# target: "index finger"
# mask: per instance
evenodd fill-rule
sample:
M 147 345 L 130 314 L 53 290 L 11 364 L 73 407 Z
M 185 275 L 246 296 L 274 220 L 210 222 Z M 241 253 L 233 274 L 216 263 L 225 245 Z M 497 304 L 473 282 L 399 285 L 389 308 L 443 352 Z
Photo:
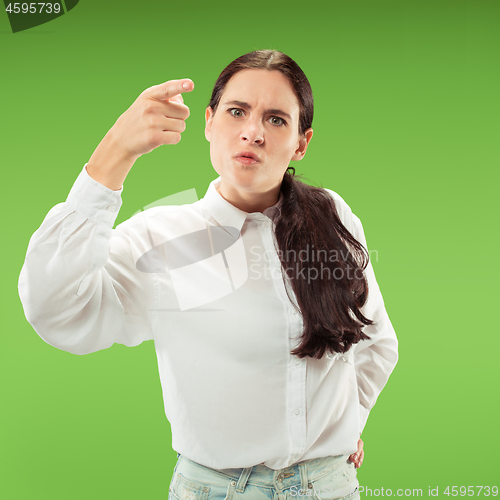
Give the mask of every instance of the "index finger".
M 164 101 L 179 94 L 192 91 L 194 87 L 194 83 L 189 79 L 181 79 L 179 80 L 172 80 L 159 85 L 154 86 L 146 90 L 145 93 L 151 98 Z

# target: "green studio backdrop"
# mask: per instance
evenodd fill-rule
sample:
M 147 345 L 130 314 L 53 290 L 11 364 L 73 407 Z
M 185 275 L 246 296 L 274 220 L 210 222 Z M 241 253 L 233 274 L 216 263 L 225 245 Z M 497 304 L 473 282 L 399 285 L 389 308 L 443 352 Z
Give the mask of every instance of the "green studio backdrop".
M 494 316 L 498 294 L 497 234 L 498 138 L 500 54 L 500 2 L 482 0 L 374 0 L 207 2 L 81 0 L 63 15 L 36 27 L 13 33 L 5 10 L 0 13 L 0 147 L 2 222 L 2 334 L 0 338 L 0 497 L 8 500 L 165 499 L 176 457 L 164 411 L 153 342 L 130 348 L 119 345 L 90 355 L 76 356 L 44 344 L 25 319 L 17 291 L 17 281 L 30 237 L 51 207 L 64 200 L 78 174 L 105 133 L 145 88 L 171 79 L 192 78 L 196 89 L 184 98 L 191 111 L 180 145 L 164 146 L 139 159 L 126 181 L 118 224 L 157 199 L 193 188 L 200 198 L 217 175 L 209 162 L 209 146 L 204 137 L 204 111 L 217 75 L 234 57 L 259 48 L 281 49 L 299 63 L 311 81 L 315 97 L 314 136 L 304 161 L 294 165 L 311 183 L 338 191 L 363 222 L 377 278 L 400 343 L 400 360 L 370 416 L 364 432 L 366 459 L 358 474 L 360 483 L 373 490 L 422 489 L 422 496 L 429 496 L 428 487 L 436 488 L 444 499 L 446 486 L 498 486 L 498 362 L 498 328 Z

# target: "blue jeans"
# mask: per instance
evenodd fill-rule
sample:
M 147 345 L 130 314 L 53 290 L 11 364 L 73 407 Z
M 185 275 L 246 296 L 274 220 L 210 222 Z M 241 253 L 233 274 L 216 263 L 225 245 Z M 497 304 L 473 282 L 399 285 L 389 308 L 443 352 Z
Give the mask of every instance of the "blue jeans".
M 331 500 L 335 499 L 352 500 L 359 500 L 358 483 L 355 466 L 348 462 L 348 456 L 327 457 L 304 461 L 280 470 L 273 470 L 262 465 L 241 469 L 227 469 L 219 470 L 208 468 L 179 455 L 170 486 L 169 493 L 169 500 L 304 500 Z

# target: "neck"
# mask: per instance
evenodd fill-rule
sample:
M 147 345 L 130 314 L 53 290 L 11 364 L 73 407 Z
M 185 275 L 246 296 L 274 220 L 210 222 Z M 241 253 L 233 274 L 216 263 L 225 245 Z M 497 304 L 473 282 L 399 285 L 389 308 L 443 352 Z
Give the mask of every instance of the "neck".
M 227 188 L 222 181 L 216 188 L 218 192 L 223 198 L 234 206 L 243 211 L 248 213 L 257 212 L 262 212 L 266 209 L 276 204 L 279 198 L 280 190 L 280 184 L 268 191 L 260 193 L 248 192 L 242 191 L 232 188 Z

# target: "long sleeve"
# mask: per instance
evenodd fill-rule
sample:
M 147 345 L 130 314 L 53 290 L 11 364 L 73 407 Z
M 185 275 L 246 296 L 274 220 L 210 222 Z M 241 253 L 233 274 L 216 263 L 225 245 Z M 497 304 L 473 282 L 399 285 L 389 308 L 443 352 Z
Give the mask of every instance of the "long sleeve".
M 368 299 L 361 312 L 375 323 L 364 328 L 364 332 L 369 336 L 371 340 L 364 340 L 355 345 L 354 356 L 360 406 L 360 435 L 366 423 L 370 411 L 374 406 L 379 395 L 386 383 L 398 360 L 398 341 L 393 327 L 386 311 L 383 299 L 370 261 L 365 271 L 368 284 Z M 353 235 L 364 247 L 368 249 L 361 222 L 353 213 Z
M 125 223 L 112 230 L 121 204 L 121 191 L 112 191 L 91 178 L 84 168 L 71 190 L 65 202 L 57 205 L 50 210 L 40 227 L 31 238 L 19 280 L 19 293 L 28 320 L 42 339 L 55 347 L 76 354 L 84 354 L 107 348 L 116 343 L 132 346 L 153 338 L 149 318 L 153 300 L 152 274 L 138 272 L 131 251 L 131 232 Z
M 373 325 L 366 326 L 363 330 L 370 338 L 370 340 L 363 340 L 353 346 L 353 353 L 358 388 L 359 406 L 359 435 L 363 432 L 370 411 L 374 406 L 379 395 L 384 387 L 398 360 L 398 341 L 393 327 L 386 311 L 383 298 L 375 276 L 371 261 L 370 261 L 365 271 L 368 285 L 368 298 L 361 311 L 367 318 L 373 321 Z M 369 251 L 360 218 L 354 215 L 346 202 L 334 191 L 326 189 L 334 199 L 339 216 L 344 225 L 359 242 Z

